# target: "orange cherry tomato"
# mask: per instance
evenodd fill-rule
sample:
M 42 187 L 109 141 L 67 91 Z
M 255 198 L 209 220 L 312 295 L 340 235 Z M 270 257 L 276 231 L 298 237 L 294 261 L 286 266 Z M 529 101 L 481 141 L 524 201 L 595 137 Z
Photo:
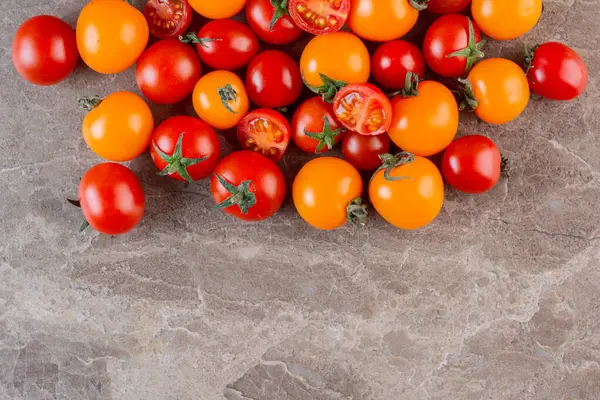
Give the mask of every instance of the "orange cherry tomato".
M 418 84 L 418 92 L 417 96 L 407 97 L 397 96 L 392 99 L 392 111 L 393 119 L 388 133 L 393 142 L 403 150 L 419 156 L 430 156 L 442 151 L 450 144 L 457 134 L 459 123 L 459 113 L 457 103 L 451 91 L 440 83 L 433 81 L 423 81 Z
M 360 198 L 363 188 L 362 179 L 356 168 L 346 161 L 333 157 L 321 157 L 310 161 L 302 167 L 295 179 L 293 185 L 293 200 L 296 208 L 302 218 L 313 227 L 324 230 L 333 230 L 342 226 L 349 220 L 356 224 L 363 224 L 366 217 L 366 207 Z
M 525 109 L 529 102 L 530 90 L 526 76 L 520 66 L 510 60 L 499 58 L 483 60 L 472 69 L 467 78 L 469 84 L 466 93 L 466 103 L 474 110 L 476 115 L 484 121 L 494 124 L 502 124 L 510 122 L 519 116 Z
M 148 148 L 153 131 L 154 125 L 153 117 L 150 109 L 141 97 L 131 92 L 122 91 L 113 93 L 102 100 L 95 98 L 80 100 L 81 104 L 90 111 L 83 120 L 82 131 L 84 139 L 89 148 L 101 157 L 111 161 L 121 162 L 131 160 L 139 156 Z
M 379 42 L 383 42 L 393 40 L 401 37 L 410 31 L 415 25 L 418 19 L 420 9 L 426 9 L 426 2 L 421 0 L 353 0 L 347 22 L 352 32 L 364 39 Z
M 193 94 L 193 105 L 198 116 L 210 125 L 218 129 L 228 129 L 236 126 L 241 119 L 247 114 L 249 107 L 249 100 L 243 81 L 236 75 L 230 71 L 214 71 L 201 78 L 196 85 Z
M 229 18 L 239 13 L 244 7 L 247 0 L 188 0 L 192 8 L 199 14 L 210 19 L 222 19 Z
M 485 34 L 497 40 L 509 40 L 514 39 L 524 34 L 533 28 L 537 23 L 540 18 L 543 8 L 542 0 L 473 0 L 471 8 L 473 17 L 476 23 Z
M 82 59 L 91 69 L 104 74 L 112 74 L 121 72 L 132 66 L 140 56 L 148 43 L 149 31 L 147 22 L 143 14 L 124 0 L 92 0 L 82 10 L 77 21 L 76 32 L 77 46 Z
M 444 185 L 442 177 L 436 166 L 426 158 L 412 155 L 411 153 L 400 153 L 394 156 L 388 154 L 383 157 L 383 167 L 375 173 L 370 182 L 369 189 L 370 200 L 377 212 L 388 222 L 398 228 L 408 230 L 418 229 L 432 222 L 440 213 L 444 200 Z

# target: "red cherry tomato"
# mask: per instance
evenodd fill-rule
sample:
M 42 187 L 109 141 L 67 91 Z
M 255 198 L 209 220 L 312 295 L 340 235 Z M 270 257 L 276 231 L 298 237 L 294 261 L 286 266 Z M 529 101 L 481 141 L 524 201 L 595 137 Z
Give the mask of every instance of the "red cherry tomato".
M 454 78 L 459 77 L 469 72 L 475 61 L 480 58 L 485 57 L 481 49 L 485 43 L 481 38 L 480 30 L 477 26 L 469 17 L 456 14 L 449 14 L 438 18 L 429 28 L 425 37 L 423 46 L 424 56 L 428 66 L 436 73 L 442 76 Z
M 342 150 L 345 160 L 358 169 L 368 171 L 374 170 L 381 166 L 382 162 L 378 155 L 384 154 L 388 154 L 391 146 L 391 141 L 387 134 L 371 136 L 362 135 L 356 132 L 348 132 L 344 138 L 342 145 Z
M 147 0 L 144 9 L 144 15 L 148 23 L 151 34 L 161 39 L 167 39 L 176 38 L 185 33 L 191 24 L 192 16 L 192 9 L 187 0 Z
M 247 69 L 246 78 L 246 86 L 250 99 L 257 105 L 264 108 L 275 108 L 289 105 L 295 102 L 299 98 L 302 88 L 302 78 L 298 64 L 289 56 L 281 51 L 269 50 L 258 54 L 252 61 Z
M 259 43 L 257 38 L 253 31 L 246 25 L 237 21 L 226 19 L 214 20 L 206 24 L 197 34 L 191 33 L 184 36 L 181 40 L 186 43 L 195 43 L 200 59 L 207 65 L 216 70 L 235 70 L 247 66 L 257 53 L 259 49 Z
M 302 29 L 312 34 L 316 35 L 335 32 L 340 30 L 344 25 L 349 15 L 351 0 L 291 0 L 289 3 L 289 12 L 295 23 Z
M 211 178 L 211 192 L 218 208 L 239 219 L 247 221 L 259 221 L 269 218 L 279 210 L 285 198 L 286 192 L 286 185 L 283 173 L 274 161 L 256 152 L 244 150 L 232 153 L 223 159 L 217 166 Z
M 341 89 L 336 95 L 334 99 L 333 107 L 336 117 L 344 127 L 350 130 L 365 135 L 377 135 L 382 134 L 388 130 L 392 121 L 392 107 L 390 101 L 382 91 L 373 85 L 369 84 L 352 84 Z
M 207 178 L 213 171 L 220 158 L 220 143 L 214 130 L 206 123 L 200 119 L 187 116 L 176 116 L 167 119 L 158 126 L 154 132 L 150 149 L 152 160 L 160 171 L 158 175 L 169 176 L 177 180 L 184 180 L 192 182 Z
M 451 143 L 444 153 L 442 161 L 442 173 L 447 182 L 455 188 L 463 192 L 470 193 L 482 193 L 490 190 L 496 185 L 500 178 L 502 158 L 499 149 L 493 141 L 485 137 L 479 135 L 463 136 Z
M 201 65 L 197 55 L 191 47 L 174 39 L 168 39 L 159 41 L 146 49 L 137 62 L 136 69 L 136 79 L 138 86 L 145 97 L 158 104 L 171 104 L 181 101 L 192 92 L 201 74 Z
M 12 60 L 15 68 L 22 78 L 33 84 L 46 86 L 56 84 L 69 76 L 76 66 L 79 56 L 76 41 L 75 31 L 66 23 L 57 17 L 42 15 L 31 18 L 23 23 L 18 29 L 15 35 L 12 47 Z
M 588 70 L 584 62 L 576 52 L 567 46 L 563 44 L 555 42 L 548 42 L 526 53 L 527 74 L 529 85 L 532 91 L 543 97 L 554 100 L 571 100 L 577 97 L 583 93 L 588 83 Z
M 293 141 L 299 148 L 306 152 L 313 153 L 321 153 L 330 150 L 338 144 L 344 136 L 345 130 L 336 118 L 331 104 L 325 102 L 319 97 L 314 97 L 305 101 L 299 106 L 294 114 L 291 125 Z
M 237 127 L 237 136 L 240 143 L 244 149 L 246 149 L 259 152 L 275 161 L 280 160 L 287 150 L 290 140 L 290 126 L 285 117 L 278 112 L 270 109 L 258 109 L 247 114 L 240 122 Z
M 405 87 L 407 73 L 411 72 L 423 78 L 425 70 L 425 61 L 422 53 L 420 49 L 412 43 L 402 40 L 395 40 L 380 45 L 373 55 L 371 62 L 371 70 L 376 81 L 384 87 L 390 89 L 398 90 Z
M 266 43 L 283 45 L 291 43 L 295 41 L 301 36 L 303 32 L 294 22 L 290 16 L 286 4 L 287 0 L 248 0 L 245 13 L 248 24 L 261 40 Z
M 144 214 L 145 204 L 145 199 L 143 190 L 139 180 L 131 170 L 120 164 L 108 162 L 96 165 L 87 171 L 82 178 L 79 185 L 78 193 L 80 205 L 86 220 L 94 229 L 101 233 L 112 235 L 124 234 L 132 230 L 141 220 Z
M 439 14 L 444 14 L 459 13 L 465 9 L 470 4 L 471 0 L 429 0 L 427 3 L 427 10 Z

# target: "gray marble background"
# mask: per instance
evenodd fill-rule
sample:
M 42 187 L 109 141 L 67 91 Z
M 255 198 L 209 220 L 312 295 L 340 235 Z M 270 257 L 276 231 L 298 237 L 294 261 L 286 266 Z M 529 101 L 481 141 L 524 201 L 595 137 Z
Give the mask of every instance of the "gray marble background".
M 449 190 L 442 214 L 431 226 L 416 232 L 400 232 L 373 216 L 364 230 L 345 228 L 329 233 L 312 230 L 298 217 L 289 199 L 280 214 L 265 223 L 245 225 L 213 209 L 206 183 L 189 187 L 158 177 L 147 155 L 129 164 L 145 183 L 148 212 L 140 227 L 126 237 L 106 237 L 93 232 L 75 233 L 82 216 L 64 200 L 75 194 L 80 176 L 100 160 L 86 148 L 79 131 L 84 113 L 77 108 L 76 96 L 136 89 L 133 70 L 114 76 L 100 76 L 81 66 L 68 80 L 52 88 L 33 87 L 19 78 L 12 66 L 10 55 L 13 32 L 28 17 L 46 12 L 62 17 L 74 25 L 83 0 L 19 1 L 2 0 L 0 59 L 0 330 L 0 399 L 152 399 L 307 400 L 311 399 L 454 400 L 600 400 L 600 157 L 599 130 L 600 2 L 596 0 L 545 0 L 546 10 L 538 26 L 521 40 L 490 44 L 488 55 L 520 59 L 522 42 L 563 41 L 579 51 L 589 67 L 591 80 L 584 96 L 569 104 L 535 100 L 516 122 L 497 127 L 477 123 L 471 114 L 462 114 L 461 134 L 483 133 L 493 138 L 512 161 L 512 174 L 487 195 L 469 196 Z M 281 164 L 291 178 L 307 157 L 294 150 Z M 158 121 L 174 113 L 193 113 L 190 104 L 152 108 Z M 222 144 L 230 152 L 235 140 L 225 134 Z

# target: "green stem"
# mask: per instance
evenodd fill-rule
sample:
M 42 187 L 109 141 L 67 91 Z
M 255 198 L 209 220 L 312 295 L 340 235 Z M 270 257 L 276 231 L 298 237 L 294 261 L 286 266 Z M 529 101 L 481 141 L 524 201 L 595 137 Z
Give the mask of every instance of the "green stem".
M 317 141 L 318 141 L 315 151 L 315 153 L 320 153 L 326 146 L 330 151 L 337 143 L 336 138 L 345 128 L 340 128 L 333 130 L 331 128 L 331 122 L 327 116 L 323 116 L 323 128 L 321 132 L 310 132 L 304 131 L 305 135 Z
M 228 181 L 223 177 L 215 173 L 215 177 L 219 180 L 220 184 L 232 195 L 217 205 L 216 208 L 223 209 L 237 205 L 242 213 L 243 214 L 248 214 L 249 209 L 257 203 L 256 195 L 249 189 L 253 185 L 252 181 L 248 180 L 242 182 L 237 186 Z
M 466 58 L 465 75 L 469 72 L 473 66 L 476 60 L 484 57 L 485 55 L 482 49 L 486 43 L 486 40 L 481 40 L 477 42 L 473 24 L 470 18 L 467 17 L 469 29 L 468 36 L 468 44 L 466 48 L 459 50 L 447 55 L 447 58 L 458 57 L 462 57 Z
M 187 168 L 204 161 L 208 158 L 207 156 L 199 158 L 185 158 L 182 154 L 182 144 L 184 133 L 181 133 L 178 139 L 172 155 L 169 155 L 164 152 L 154 143 L 152 144 L 154 149 L 162 160 L 166 162 L 167 166 L 157 174 L 160 176 L 168 176 L 177 173 L 190 184 L 195 182 L 187 170 Z
M 359 196 L 350 202 L 347 207 L 347 218 L 350 223 L 355 226 L 360 227 L 365 226 L 368 215 L 368 211 L 367 206 Z
M 305 85 L 312 91 L 321 97 L 324 101 L 328 103 L 332 103 L 338 91 L 349 84 L 347 82 L 335 80 L 323 74 L 319 73 L 321 79 L 323 84 L 319 86 L 311 85 L 307 83 L 304 77 L 304 73 L 302 70 L 302 79 Z
M 407 179 L 412 179 L 411 177 L 405 176 L 391 176 L 391 174 L 396 168 L 400 166 L 409 164 L 414 162 L 415 158 L 414 154 L 407 152 L 401 152 L 394 155 L 390 154 L 381 154 L 379 157 L 382 162 L 382 164 L 376 172 L 376 173 L 381 170 L 384 170 L 384 178 L 388 181 L 392 182 Z
M 78 98 L 78 102 L 81 107 L 88 111 L 91 111 L 99 106 L 104 99 L 98 96 L 86 96 L 88 97 L 84 97 Z
M 190 44 L 198 44 L 203 47 L 207 47 L 206 44 L 207 43 L 218 41 L 222 41 L 224 39 L 220 38 L 199 38 L 195 32 L 190 32 L 185 35 L 181 36 L 179 36 L 179 41 L 183 43 Z

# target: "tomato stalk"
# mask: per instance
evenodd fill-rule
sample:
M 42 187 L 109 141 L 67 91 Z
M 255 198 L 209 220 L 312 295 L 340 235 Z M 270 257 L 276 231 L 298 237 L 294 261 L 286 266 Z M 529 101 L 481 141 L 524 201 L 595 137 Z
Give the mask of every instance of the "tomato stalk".
M 368 211 L 367 206 L 359 196 L 349 203 L 346 209 L 347 213 L 347 219 L 352 225 L 361 227 L 365 226 L 368 215 Z
M 78 102 L 81 107 L 88 111 L 91 111 L 99 106 L 104 99 L 98 96 L 90 96 L 86 97 L 78 98 Z
M 238 206 L 242 214 L 248 214 L 249 209 L 257 203 L 256 195 L 250 191 L 250 187 L 254 185 L 251 180 L 246 180 L 240 183 L 237 187 L 218 174 L 214 174 L 220 183 L 231 195 L 231 196 L 215 206 L 219 209 L 224 209 L 236 205 Z
M 168 176 L 177 173 L 189 183 L 194 183 L 194 181 L 188 172 L 187 168 L 206 160 L 209 157 L 193 158 L 184 158 L 182 155 L 182 143 L 184 132 L 179 137 L 172 155 L 165 154 L 154 142 L 153 144 L 153 148 L 161 158 L 167 165 L 163 170 L 158 173 L 159 176 Z
M 233 110 L 229 104 L 230 101 L 235 101 L 238 95 L 237 93 L 230 84 L 226 84 L 225 88 L 220 87 L 219 86 L 217 90 L 222 103 L 225 108 L 230 112 L 237 115 L 237 112 Z
M 289 16 L 288 5 L 288 0 L 270 0 L 270 4 L 274 7 L 274 12 L 273 17 L 270 23 L 269 30 L 273 31 L 274 26 L 278 20 L 284 16 Z
M 407 152 L 401 152 L 394 155 L 390 154 L 382 154 L 378 156 L 382 162 L 382 166 L 376 171 L 376 173 L 381 170 L 384 170 L 384 178 L 388 181 L 392 182 L 407 179 L 412 179 L 411 177 L 405 176 L 390 176 L 394 169 L 400 166 L 409 164 L 415 161 L 415 157 L 414 154 Z
M 524 45 L 524 58 L 525 68 L 525 72 L 527 75 L 532 67 L 532 66 L 535 54 L 535 52 L 539 46 L 539 45 L 533 46 L 535 47 L 530 48 L 526 45 Z
M 478 102 L 475 97 L 472 87 L 468 79 L 460 79 L 459 77 L 458 81 L 464 85 L 463 91 L 459 92 L 462 98 L 462 101 L 459 106 L 459 110 L 462 111 L 467 108 L 473 111 L 478 107 Z
M 303 70 L 302 72 L 302 79 L 305 85 L 313 92 L 321 97 L 324 101 L 328 103 L 332 103 L 338 91 L 348 85 L 348 83 L 343 81 L 335 80 L 323 74 L 319 73 L 321 79 L 323 84 L 319 86 L 311 85 L 307 83 L 304 77 Z
M 465 69 L 465 74 L 469 72 L 473 66 L 476 60 L 484 57 L 485 55 L 482 49 L 486 43 L 486 40 L 480 40 L 480 42 L 476 42 L 476 37 L 473 25 L 471 18 L 467 17 L 469 29 L 468 46 L 465 48 L 454 52 L 446 56 L 447 58 L 456 57 L 465 57 L 467 61 Z
M 427 9 L 427 4 L 429 0 L 409 0 L 409 2 L 413 8 L 417 9 L 415 10 L 421 11 Z
M 82 232 L 86 230 L 90 225 L 88 221 L 85 218 L 78 230 L 78 232 Z M 76 207 L 81 208 L 81 205 L 79 200 L 68 199 L 67 197 L 67 201 L 71 204 Z
M 387 95 L 388 98 L 392 98 L 398 95 L 402 97 L 414 97 L 418 96 L 419 76 L 409 70 L 406 75 L 405 81 L 405 85 L 403 89 L 399 91 L 391 93 L 392 94 Z
M 198 44 L 203 47 L 207 47 L 206 44 L 207 43 L 218 41 L 222 41 L 224 39 L 220 38 L 199 38 L 195 32 L 190 32 L 185 35 L 181 36 L 178 38 L 180 42 L 188 44 Z
M 344 128 L 340 128 L 333 130 L 331 128 L 331 123 L 327 116 L 323 116 L 323 128 L 321 132 L 310 132 L 304 131 L 305 135 L 309 137 L 318 141 L 318 144 L 315 150 L 315 153 L 318 153 L 326 147 L 330 150 L 334 148 L 337 143 L 335 138 L 344 130 Z

